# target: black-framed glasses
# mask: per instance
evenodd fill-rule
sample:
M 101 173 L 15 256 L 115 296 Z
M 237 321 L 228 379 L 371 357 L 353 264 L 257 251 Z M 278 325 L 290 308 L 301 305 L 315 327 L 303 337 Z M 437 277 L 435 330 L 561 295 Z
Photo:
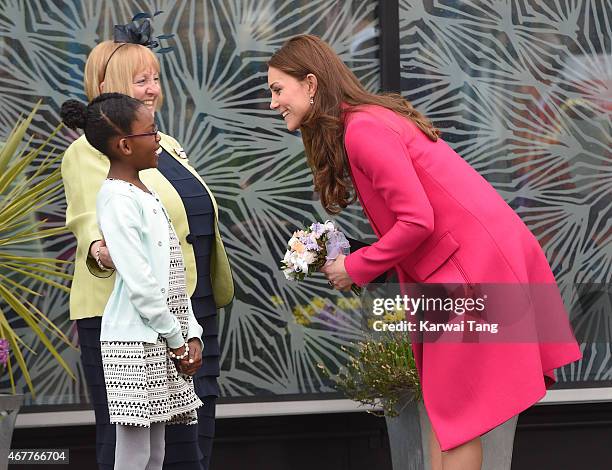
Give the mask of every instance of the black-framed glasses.
M 153 131 L 148 132 L 144 133 L 132 134 L 130 135 L 126 135 L 122 138 L 128 138 L 146 136 L 157 136 L 159 132 L 159 130 L 157 126 L 155 126 Z

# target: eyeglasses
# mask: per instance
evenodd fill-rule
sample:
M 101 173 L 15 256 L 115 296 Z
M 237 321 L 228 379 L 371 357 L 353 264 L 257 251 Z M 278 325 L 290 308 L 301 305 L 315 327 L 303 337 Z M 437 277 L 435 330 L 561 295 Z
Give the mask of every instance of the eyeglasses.
M 123 138 L 129 138 L 145 136 L 157 136 L 159 133 L 159 129 L 155 126 L 153 131 L 144 133 L 133 134 L 124 136 Z

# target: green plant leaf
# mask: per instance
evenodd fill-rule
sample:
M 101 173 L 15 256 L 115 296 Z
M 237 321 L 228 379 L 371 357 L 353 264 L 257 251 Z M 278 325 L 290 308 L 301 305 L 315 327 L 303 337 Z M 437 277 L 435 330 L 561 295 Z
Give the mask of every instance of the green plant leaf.
M 50 279 L 46 277 L 42 276 L 38 274 L 14 267 L 13 266 L 13 270 L 22 274 L 27 277 L 37 280 L 68 293 L 71 292 L 69 288 Z
M 69 345 L 73 350 L 77 349 L 70 341 L 70 339 L 45 315 L 33 304 L 30 302 L 26 301 L 27 304 L 35 314 L 37 314 L 40 319 L 46 324 L 48 328 L 52 330 L 52 333 L 60 339 L 65 343 Z
M 4 336 L 9 342 L 10 349 L 11 353 L 8 357 L 14 356 L 18 365 L 22 372 L 27 385 L 34 397 L 35 393 L 30 375 L 21 351 L 19 342 L 16 334 L 9 324 L 2 310 L 0 310 L 0 324 L 2 328 Z M 15 385 L 12 367 L 8 366 L 9 374 L 13 393 L 15 393 Z
M 71 275 L 59 270 L 59 268 L 55 267 L 50 267 L 50 269 L 46 267 L 47 265 L 26 264 L 8 263 L 3 265 L 15 269 L 22 269 L 27 271 L 31 271 L 37 274 L 45 274 L 56 277 L 68 280 L 72 279 Z
M 349 398 L 368 407 L 381 406 L 386 416 L 397 416 L 402 407 L 412 400 L 419 400 L 421 396 L 420 382 L 409 338 L 405 335 L 393 333 L 385 336 L 371 337 L 357 343 L 353 349 L 346 351 L 350 354 L 348 364 L 339 370 L 335 375 L 321 365 L 325 374 L 332 379 L 336 388 Z M 372 409 L 367 411 L 376 413 Z
M 46 334 L 43 332 L 34 316 L 23 303 L 18 300 L 13 294 L 0 284 L 0 295 L 8 304 L 28 325 L 33 331 L 46 348 L 73 379 L 76 379 L 76 377 L 70 368 L 50 341 Z
M 16 282 L 8 277 L 3 275 L 0 272 L 0 281 L 7 284 L 12 285 L 15 289 L 15 290 L 28 293 L 31 295 L 36 296 L 40 296 L 42 295 L 32 290 L 20 283 Z
M 32 257 L 27 257 L 14 255 L 0 252 L 0 260 L 7 260 L 10 262 L 22 262 L 30 264 L 36 264 L 43 265 L 54 266 L 58 264 L 69 265 L 74 263 L 68 260 L 63 260 L 54 258 Z
M 27 233 L 22 236 L 15 235 L 5 239 L 0 239 L 0 246 L 4 245 L 8 245 L 24 243 L 26 242 L 39 240 L 48 237 L 67 233 L 67 229 L 64 227 L 59 227 L 59 228 L 43 230 L 35 234 L 27 234 Z
M 15 153 L 22 141 L 26 131 L 31 123 L 42 101 L 39 101 L 35 106 L 31 113 L 22 121 L 18 122 L 11 132 L 5 144 L 0 151 L 0 174 L 4 173 L 10 161 L 13 160 Z
M 30 251 L 33 242 L 68 233 L 65 227 L 54 227 L 45 220 L 38 220 L 37 212 L 42 208 L 63 198 L 59 162 L 63 156 L 49 145 L 57 133 L 60 127 L 51 132 L 43 142 L 32 147 L 32 139 L 24 138 L 40 104 L 39 102 L 29 115 L 17 123 L 0 151 L 0 337 L 7 339 L 11 349 L 7 366 L 12 392 L 16 389 L 14 371 L 20 370 L 29 389 L 34 396 L 34 388 L 23 351 L 27 350 L 36 354 L 11 326 L 13 316 L 20 318 L 36 336 L 46 351 L 50 353 L 71 378 L 75 379 L 75 375 L 61 356 L 51 340 L 54 336 L 69 347 L 74 348 L 67 336 L 41 311 L 28 298 L 33 299 L 40 295 L 39 285 L 68 292 L 69 288 L 58 281 L 68 281 L 72 277 L 62 269 L 72 262 L 40 256 L 27 256 L 22 253 Z

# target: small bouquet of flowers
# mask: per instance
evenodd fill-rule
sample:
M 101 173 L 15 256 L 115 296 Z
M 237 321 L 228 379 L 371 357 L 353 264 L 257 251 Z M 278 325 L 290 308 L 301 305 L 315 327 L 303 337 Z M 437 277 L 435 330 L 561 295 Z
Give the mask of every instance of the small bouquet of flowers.
M 304 229 L 294 232 L 288 243 L 288 248 L 280 265 L 286 279 L 300 281 L 318 271 L 325 265 L 327 261 L 334 260 L 340 254 L 350 254 L 350 245 L 344 234 L 337 229 L 332 221 L 321 223 L 316 222 Z M 351 290 L 357 295 L 361 295 L 361 288 L 353 283 Z

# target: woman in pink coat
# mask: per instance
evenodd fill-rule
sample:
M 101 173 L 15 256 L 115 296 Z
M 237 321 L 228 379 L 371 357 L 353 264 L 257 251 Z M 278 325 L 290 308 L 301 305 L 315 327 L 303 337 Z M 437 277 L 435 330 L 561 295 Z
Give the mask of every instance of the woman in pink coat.
M 368 93 L 353 74 L 325 42 L 314 36 L 302 35 L 290 39 L 269 60 L 268 81 L 272 94 L 270 107 L 280 113 L 290 131 L 300 130 L 317 192 L 325 209 L 330 213 L 338 213 L 357 196 L 379 241 L 348 256 L 341 256 L 322 270 L 336 289 L 347 290 L 353 283 L 364 285 L 390 269 L 396 269 L 400 283 L 451 283 L 464 284 L 501 283 L 527 285 L 556 283 L 547 261 L 537 241 L 520 219 L 489 184 L 439 137 L 439 131 L 406 101 L 396 94 L 383 96 Z M 480 436 L 531 406 L 544 396 L 547 386 L 554 382 L 554 369 L 579 359 L 580 352 L 570 333 L 565 341 L 539 343 L 535 341 L 487 343 L 429 342 L 413 344 L 421 378 L 424 401 L 434 431 L 432 453 L 434 468 L 470 470 L 480 468 L 482 460 Z M 567 325 L 567 316 L 546 311 L 547 320 Z

